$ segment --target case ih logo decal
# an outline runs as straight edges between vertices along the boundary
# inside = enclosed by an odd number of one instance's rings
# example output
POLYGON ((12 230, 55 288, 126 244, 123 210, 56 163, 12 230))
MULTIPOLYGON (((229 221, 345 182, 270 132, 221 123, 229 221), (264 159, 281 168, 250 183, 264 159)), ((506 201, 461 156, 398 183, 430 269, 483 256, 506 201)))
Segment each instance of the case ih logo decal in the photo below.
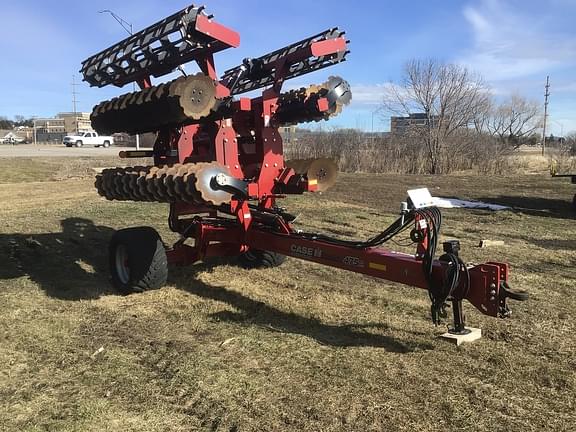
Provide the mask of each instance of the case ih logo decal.
POLYGON ((315 257, 319 258, 322 257, 322 250, 318 248, 314 248, 296 245, 297 244, 292 244, 290 247, 291 252, 298 255, 311 257, 315 257))

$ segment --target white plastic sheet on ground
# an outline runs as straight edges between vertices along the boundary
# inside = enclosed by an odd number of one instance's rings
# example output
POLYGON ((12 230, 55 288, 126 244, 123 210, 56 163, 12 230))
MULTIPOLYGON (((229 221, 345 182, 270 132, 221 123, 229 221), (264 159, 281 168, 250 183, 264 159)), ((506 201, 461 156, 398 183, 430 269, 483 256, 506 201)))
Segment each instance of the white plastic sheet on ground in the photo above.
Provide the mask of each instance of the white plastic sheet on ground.
POLYGON ((464 208, 483 209, 495 211, 507 210, 511 207, 501 205, 486 203, 479 201, 470 201, 457 199, 453 198, 449 198, 433 197, 433 201, 435 206, 442 208, 464 208))

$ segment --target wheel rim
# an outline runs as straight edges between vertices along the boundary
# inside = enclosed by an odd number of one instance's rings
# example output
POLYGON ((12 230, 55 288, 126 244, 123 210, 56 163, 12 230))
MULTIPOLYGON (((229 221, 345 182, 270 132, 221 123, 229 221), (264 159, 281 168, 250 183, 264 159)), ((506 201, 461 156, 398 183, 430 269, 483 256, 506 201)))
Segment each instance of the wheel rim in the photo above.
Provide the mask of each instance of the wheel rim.
POLYGON ((130 272, 128 264, 128 254, 125 245, 119 245, 116 250, 115 262, 116 268, 116 272, 120 280, 124 284, 128 284, 130 277, 130 272))

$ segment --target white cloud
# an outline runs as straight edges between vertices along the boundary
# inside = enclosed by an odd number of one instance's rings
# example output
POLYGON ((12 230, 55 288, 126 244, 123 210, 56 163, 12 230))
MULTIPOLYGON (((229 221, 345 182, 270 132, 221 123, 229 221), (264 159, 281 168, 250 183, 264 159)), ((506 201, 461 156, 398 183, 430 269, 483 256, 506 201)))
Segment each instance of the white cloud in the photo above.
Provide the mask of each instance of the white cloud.
POLYGON ((394 94, 402 94, 406 92, 404 88, 395 83, 389 82, 388 83, 372 84, 351 84, 352 98, 352 104, 358 106, 372 106, 377 107, 382 105, 386 96, 390 97, 394 94))
POLYGON ((545 74, 553 70, 575 65, 576 51, 576 34, 570 29, 563 30, 557 28, 548 19, 536 20, 534 16, 525 15, 522 11, 506 6, 506 1, 484 0, 478 4, 466 7, 462 13, 469 24, 474 40, 473 47, 458 61, 482 74, 488 80, 508 80, 538 74, 545 74))
POLYGON ((574 82, 570 82, 562 83, 553 87, 556 92, 563 92, 576 93, 576 81, 572 81, 574 82))
POLYGON ((525 8, 514 7, 511 0, 480 0, 463 9, 463 15, 469 26, 473 41, 472 46, 455 61, 481 74, 491 86, 492 92, 496 97, 506 97, 515 92, 543 103, 545 76, 550 75, 551 82, 550 125, 550 132, 556 135, 576 129, 576 113, 573 109, 573 97, 576 93, 576 77, 573 72, 576 68, 576 34, 571 26, 559 25, 576 12, 574 0, 552 0, 538 14, 525 8))
POLYGON ((387 84, 377 84, 371 85, 360 84, 351 86, 352 94, 352 100, 354 104, 359 105, 380 105, 382 102, 387 89, 389 85, 387 84))

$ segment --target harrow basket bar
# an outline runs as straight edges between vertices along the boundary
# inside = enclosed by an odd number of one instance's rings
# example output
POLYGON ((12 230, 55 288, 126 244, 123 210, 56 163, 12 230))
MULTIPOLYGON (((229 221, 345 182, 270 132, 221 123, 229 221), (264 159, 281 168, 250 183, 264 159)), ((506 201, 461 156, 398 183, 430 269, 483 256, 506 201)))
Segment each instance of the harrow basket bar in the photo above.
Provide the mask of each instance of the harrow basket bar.
POLYGON ((276 80, 276 68, 279 64, 288 69, 282 79, 287 80, 331 66, 344 61, 348 53, 347 46, 348 42, 343 37, 345 33, 337 28, 333 28, 255 59, 245 59, 242 65, 226 71, 222 77, 221 83, 229 89, 232 95, 237 95, 269 86, 274 84, 276 80))
POLYGON ((198 59, 207 54, 212 54, 221 50, 239 45, 239 35, 223 26, 212 21, 206 14, 203 6, 199 7, 192 5, 158 22, 89 58, 82 63, 81 73, 91 86, 103 87, 110 84, 121 87, 130 82, 146 80, 150 75, 159 77, 169 73, 182 64, 198 59))

